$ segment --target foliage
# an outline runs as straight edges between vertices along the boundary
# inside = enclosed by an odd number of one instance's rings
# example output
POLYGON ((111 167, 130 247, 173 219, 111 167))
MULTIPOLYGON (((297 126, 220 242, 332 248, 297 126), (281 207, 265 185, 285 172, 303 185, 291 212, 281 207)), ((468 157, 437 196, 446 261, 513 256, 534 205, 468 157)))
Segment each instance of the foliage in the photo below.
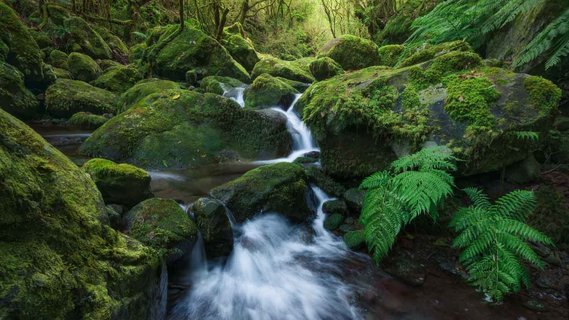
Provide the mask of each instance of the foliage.
POLYGON ((453 193, 454 178, 448 173, 456 170, 455 159, 446 147, 429 147, 411 155, 406 156, 392 162, 389 170, 377 172, 364 180, 359 188, 367 190, 360 219, 365 228, 365 238, 373 254, 373 258, 377 263, 389 251, 402 227, 409 223, 421 214, 430 214, 435 220, 437 216, 436 208, 444 199, 453 193))
POLYGON ((474 188, 463 189, 473 203, 471 206, 459 209, 453 217, 450 225, 452 229, 460 233, 453 241, 453 247, 463 249, 459 257, 461 263, 465 266, 469 273, 469 283, 478 288, 494 301, 501 301, 506 294, 519 291, 523 285, 529 286, 529 276, 522 263, 522 259, 540 268, 544 267, 543 263, 533 249, 528 245, 528 241, 544 244, 552 244, 551 239, 524 223, 528 215, 532 213, 535 207, 535 200, 533 192, 522 190, 513 191, 500 198, 493 204, 483 192, 474 188))

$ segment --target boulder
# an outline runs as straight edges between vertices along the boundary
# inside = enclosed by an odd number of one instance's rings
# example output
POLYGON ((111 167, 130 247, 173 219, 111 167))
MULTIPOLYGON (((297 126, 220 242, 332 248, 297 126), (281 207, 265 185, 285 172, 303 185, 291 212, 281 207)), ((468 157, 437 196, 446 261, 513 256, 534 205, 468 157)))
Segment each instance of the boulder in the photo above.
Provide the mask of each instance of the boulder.
POLYGON ((126 66, 122 65, 108 68, 105 72, 94 81, 92 83, 94 86, 102 88, 119 94, 124 92, 133 86, 142 79, 142 75, 136 67, 132 65, 126 66))
POLYGON ((116 67, 122 67, 126 66, 116 61, 108 59, 102 59, 104 60, 99 60, 97 61, 99 66, 103 72, 105 72, 111 68, 116 67))
POLYGON ((68 65, 68 69, 73 79, 88 82, 95 80, 102 72, 102 71, 98 64, 90 57, 84 54, 78 53, 71 53, 68 58, 67 65, 68 65))
POLYGON ((327 230, 331 231, 335 230, 341 226, 344 220, 344 216, 341 214, 336 213, 329 215, 327 215, 324 221, 324 226, 327 230))
POLYGON ((103 201, 92 180, 65 156, 49 144, 31 129, 0 109, 0 220, 3 230, 0 234, 0 296, 3 302, 0 306, 0 318, 13 319, 69 319, 73 318, 94 319, 158 319, 164 317, 166 298, 163 290, 167 284, 167 277, 157 252, 118 232, 106 225, 108 218, 103 201))
POLYGON ((106 90, 94 87, 82 81, 63 79, 58 79, 55 84, 49 87, 45 94, 45 99, 47 113, 55 117, 69 118, 74 114, 81 111, 102 115, 108 113, 114 113, 116 109, 117 96, 111 92, 106 90))
POLYGON ((506 176, 505 177, 507 181, 512 183, 523 184, 528 183, 534 181, 539 178, 541 171, 541 167, 540 163, 536 160, 532 153, 528 158, 513 164, 507 167, 505 172, 506 176))
POLYGON ((67 52, 73 51, 74 52, 80 52, 96 59, 110 59, 113 57, 111 48, 109 46, 97 31, 92 28, 91 25, 81 18, 76 16, 72 16, 65 19, 62 24, 65 29, 68 30, 67 39, 65 45, 67 48, 67 52))
POLYGON ((119 113, 127 110, 132 106, 136 104, 144 98, 154 93, 157 93, 173 89, 180 89, 180 85, 178 83, 168 80, 164 80, 158 79, 152 78, 154 79, 145 79, 140 81, 123 93, 118 101, 118 111, 119 113))
POLYGON ((97 129, 110 119, 101 115, 97 115, 86 112, 77 112, 66 122, 71 126, 82 129, 87 130, 97 129))
POLYGON ((150 190, 151 177, 146 171, 129 164, 118 164, 110 160, 96 158, 90 160, 84 164, 82 168, 92 178, 103 197, 106 203, 124 205, 128 207, 132 207, 140 202, 153 196, 150 190))
POLYGON ((401 61, 397 65, 397 67, 405 67, 414 65, 431 60, 437 57, 453 52, 471 52, 472 48, 467 42, 461 40, 457 41, 449 42, 433 45, 428 44, 420 47, 413 50, 408 50, 400 59, 401 61))
POLYGON ((260 109, 274 107, 281 107, 285 109, 289 107, 299 92, 287 83, 279 79, 268 74, 262 74, 254 80, 251 86, 247 87, 244 93, 245 101, 245 107, 252 109, 260 109))
POLYGON ((366 192, 358 188, 353 188, 346 190, 343 195, 343 197, 346 203, 348 208, 353 212, 360 213, 362 208, 366 192))
POLYGON ((330 215, 335 214, 345 215, 348 211, 347 205, 345 201, 338 199, 334 199, 332 200, 326 201, 323 205, 323 212, 330 215))
POLYGON ((65 53, 59 50, 52 50, 49 55, 48 59, 49 65, 50 63, 53 67, 67 70, 68 68, 68 55, 65 53))
MULTIPOLYGON (((239 63, 234 60, 226 49, 214 39, 203 32, 188 24, 180 34, 178 25, 172 25, 167 27, 158 39, 156 43, 149 43, 144 56, 151 62, 152 70, 158 75, 165 78, 176 81, 182 81, 186 80, 186 72, 194 70, 199 70, 203 71, 204 76, 213 75, 232 77, 244 82, 249 82, 250 78, 248 73, 239 63)), ((151 37, 148 42, 152 41, 151 37)))
POLYGON ((352 250, 359 250, 365 248, 366 244, 365 239, 365 234, 363 230, 351 230, 353 231, 348 231, 344 234, 343 238, 344 242, 349 249, 352 250))
POLYGON ((12 66, 4 62, 0 62, 0 108, 19 118, 26 119, 36 116, 39 112, 39 103, 34 94, 29 91, 25 86, 24 81, 24 77, 22 73, 12 66))
POLYGON ((240 34, 226 34, 222 42, 223 46, 227 49, 233 58, 245 68, 249 72, 251 72, 256 64, 260 60, 257 53, 251 40, 245 38, 240 34))
POLYGON ((255 66, 251 74, 252 80, 265 73, 275 77, 280 77, 309 84, 315 80, 308 67, 310 63, 314 59, 310 58, 299 59, 294 61, 289 61, 281 60, 277 58, 269 56, 264 56, 255 66))
POLYGON ((331 40, 322 47, 318 53, 318 57, 327 57, 331 58, 335 61, 345 70, 354 70, 376 65, 380 64, 380 58, 377 45, 370 40, 351 35, 344 35, 331 40))
POLYGON ((201 198, 192 204, 192 211, 194 215, 196 223, 205 243, 206 252, 209 258, 229 255, 233 247, 233 233, 231 223, 226 212, 225 206, 221 201, 209 198, 201 198))
POLYGON ((266 114, 240 108, 238 104, 231 100, 218 95, 178 89, 162 91, 148 96, 126 111, 113 118, 97 130, 86 140, 81 149, 84 154, 106 158, 116 161, 133 163, 148 168, 185 168, 236 160, 270 159, 288 154, 291 146, 291 138, 287 130, 286 117, 266 114))
POLYGON ((195 224, 175 200, 167 199, 153 198, 144 201, 138 204, 127 213, 124 218, 126 227, 125 232, 132 237, 153 248, 166 257, 166 262, 170 265, 178 260, 183 256, 191 251, 197 237, 198 230, 195 224))
POLYGON ((27 85, 35 89, 42 90, 50 84, 49 79, 45 79, 42 57, 42 52, 26 26, 22 23, 17 14, 6 4, 0 1, 0 28, 2 31, 0 35, 0 52, 4 52, 1 56, 5 56, 0 61, 4 60, 16 68, 23 73, 25 82, 27 85))
POLYGON ((213 76, 209 76, 204 78, 200 81, 200 88, 203 92, 207 92, 214 93, 219 95, 223 95, 226 90, 230 88, 242 87, 246 86, 242 82, 236 79, 227 77, 213 76))
POLYGON ((219 200, 225 204, 237 222, 241 223, 255 215, 267 212, 277 212, 296 222, 305 222, 313 215, 307 205, 307 196, 309 192, 306 176, 301 165, 290 163, 278 163, 260 167, 252 170, 237 179, 218 187, 210 191, 210 197, 219 200))
POLYGON ((378 51, 380 58, 379 65, 385 65, 383 66, 393 67, 396 65, 405 49, 404 45, 386 45, 379 48, 378 51))
MULTIPOLYGON (((437 56, 433 59, 416 65, 395 69, 380 67, 370 67, 313 84, 304 94, 297 106, 321 147, 321 159, 324 171, 334 177, 346 178, 367 176, 388 166, 393 160, 419 149, 427 144, 447 145, 460 160, 459 174, 465 176, 495 171, 525 158, 538 147, 538 142, 524 139, 523 131, 548 132, 560 98, 560 90, 551 82, 539 77, 513 73, 507 70, 482 65, 480 57, 472 51, 462 51, 463 45, 456 43, 451 46, 461 50, 441 54, 429 52, 428 56, 437 56)), ((402 61, 423 61, 423 54, 416 53, 402 61)), ((441 46, 445 52, 451 45, 441 46)))
POLYGON ((330 195, 337 197, 341 197, 344 193, 346 191, 344 187, 339 183, 335 181, 329 176, 324 173, 319 167, 315 166, 308 166, 304 169, 310 182, 315 184, 325 192, 330 195))
POLYGON ((338 63, 332 59, 328 57, 323 57, 317 59, 310 63, 309 67, 311 72, 315 79, 319 81, 327 79, 343 73, 344 71, 338 63))

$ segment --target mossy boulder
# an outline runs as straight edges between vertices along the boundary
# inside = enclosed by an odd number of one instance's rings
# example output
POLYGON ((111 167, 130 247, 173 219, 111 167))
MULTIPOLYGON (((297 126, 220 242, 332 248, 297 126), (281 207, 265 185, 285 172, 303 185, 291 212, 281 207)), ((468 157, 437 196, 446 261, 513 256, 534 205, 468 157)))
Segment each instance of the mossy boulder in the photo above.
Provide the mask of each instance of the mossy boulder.
POLYGON ((363 230, 352 230, 354 231, 349 231, 344 234, 343 238, 344 242, 349 249, 352 250, 359 250, 365 248, 366 244, 365 239, 365 234, 363 230))
POLYGON ((82 168, 94 181, 101 193, 106 203, 123 205, 131 207, 146 199, 153 197, 150 188, 151 177, 146 171, 129 164, 118 164, 110 160, 104 159, 96 158, 90 160, 84 164, 82 168))
POLYGON ((14 67, 4 62, 0 62, 0 108, 19 118, 26 119, 36 116, 39 112, 39 102, 34 95, 25 87, 24 80, 24 75, 14 67))
POLYGON ((186 80, 186 72, 198 69, 203 72, 204 76, 212 75, 232 77, 244 82, 250 82, 250 78, 247 72, 239 63, 234 60, 226 49, 217 41, 200 30, 197 29, 188 24, 181 33, 178 25, 172 25, 167 28, 158 39, 156 43, 149 45, 145 52, 145 56, 151 64, 154 73, 160 76, 171 80, 180 81, 186 80))
POLYGON ((97 115, 86 112, 77 112, 66 122, 71 126, 82 129, 90 130, 95 129, 101 126, 110 119, 101 115, 97 115))
POLYGON ((69 71, 65 69, 57 68, 53 68, 54 76, 55 74, 56 79, 71 79, 71 75, 69 71))
POLYGON ((315 81, 315 79, 311 73, 308 66, 312 59, 309 60, 305 59, 301 59, 293 61, 287 61, 269 56, 264 56, 255 66, 252 72, 251 77, 254 79, 265 73, 276 77, 280 77, 305 83, 310 83, 315 81))
POLYGON ((405 49, 404 45, 386 45, 379 48, 378 51, 380 58, 379 64, 382 65, 392 67, 396 65, 405 49))
POLYGON ((378 46, 370 40, 351 35, 343 35, 339 37, 331 40, 322 47, 319 52, 318 57, 330 57, 335 61, 345 70, 354 70, 376 65, 380 64, 380 56, 378 50, 378 46))
POLYGON ((338 63, 332 59, 328 57, 323 57, 317 59, 310 63, 309 67, 312 74, 314 75, 315 79, 319 81, 327 79, 343 73, 344 71, 338 63))
POLYGON ((69 319, 73 318, 96 319, 161 319, 165 313, 165 298, 160 289, 168 284, 158 253, 135 240, 117 232, 107 225, 108 217, 101 196, 92 180, 65 156, 50 145, 31 129, 0 109, 0 225, 3 230, 0 234, 0 274, 0 296, 3 302, 0 306, 0 318, 11 319, 69 319))
POLYGON ((224 203, 238 222, 241 223, 255 215, 267 212, 277 212, 296 222, 305 222, 313 215, 307 205, 307 196, 309 192, 307 180, 302 166, 292 163, 279 163, 264 166, 251 170, 239 178, 216 188, 210 191, 210 196, 224 203))
POLYGON ((195 224, 188 216, 176 201, 169 199, 154 198, 143 201, 130 210, 125 216, 125 232, 132 237, 138 240, 144 244, 155 249, 165 256, 168 264, 175 262, 180 259, 183 255, 189 253, 195 242, 198 230, 195 224))
POLYGON ((68 65, 68 69, 73 79, 88 82, 92 81, 98 78, 102 71, 98 64, 90 57, 84 54, 78 53, 71 53, 68 58, 67 65, 68 65))
POLYGON ((256 64, 260 59, 257 53, 251 40, 245 38, 240 34, 227 34, 224 38, 222 42, 223 46, 227 49, 233 58, 239 63, 249 72, 251 72, 256 64))
POLYGON ((92 134, 81 147, 82 152, 88 155, 99 156, 117 161, 133 163, 148 168, 184 168, 228 161, 262 159, 274 158, 288 153, 291 145, 291 139, 286 127, 286 118, 243 109, 232 100, 210 93, 202 94, 194 91, 182 90, 168 90, 148 96, 126 111, 113 118, 92 134))
POLYGON ((99 66, 103 72, 105 72, 111 68, 116 67, 122 67, 126 66, 116 61, 108 59, 104 59, 102 60, 97 61, 99 66))
POLYGON ((100 26, 96 26, 95 30, 101 37, 106 44, 108 45, 111 52, 111 57, 123 61, 127 61, 130 52, 128 47, 121 38, 111 32, 107 28, 100 26))
POLYGON ((283 108, 288 108, 294 100, 296 94, 299 92, 287 83, 279 79, 268 74, 262 74, 253 81, 252 85, 247 88, 244 93, 245 101, 245 108, 260 109, 279 106, 283 108))
POLYGON ((62 79, 58 79, 55 84, 49 87, 45 94, 46 112, 55 117, 68 118, 78 112, 82 111, 100 115, 115 112, 117 96, 111 92, 106 90, 94 87, 82 81, 62 79))
POLYGON ((451 52, 468 52, 472 51, 472 47, 465 41, 460 40, 458 41, 449 42, 433 45, 427 44, 427 45, 411 50, 406 51, 403 56, 399 58, 402 60, 396 65, 399 67, 405 67, 417 64, 431 60, 439 56, 444 55, 451 52))
POLYGON ((66 48, 67 46, 68 51, 80 52, 96 59, 110 59, 113 57, 111 48, 109 46, 97 31, 92 28, 91 25, 81 18, 76 16, 71 16, 63 21, 63 27, 68 30, 66 48))
POLYGON ((180 89, 180 84, 169 80, 165 80, 153 78, 154 79, 145 79, 140 81, 123 93, 120 97, 118 104, 119 113, 124 111, 128 109, 146 97, 152 94, 173 89, 180 89))
POLYGON ((233 247, 233 230, 225 206, 221 201, 205 197, 199 199, 192 204, 192 209, 196 222, 204 241, 207 254, 209 258, 229 255, 233 247))
POLYGON ((210 76, 203 78, 200 82, 200 88, 203 92, 207 92, 214 93, 219 95, 223 95, 226 90, 230 88, 242 87, 246 86, 242 82, 236 79, 228 77, 214 76, 210 76))
POLYGON ((342 224, 344 221, 344 217, 342 214, 335 213, 325 217, 324 223, 324 227, 328 230, 332 231, 338 229, 342 224))
POLYGON ((120 93, 124 92, 133 86, 142 79, 142 75, 136 67, 132 65, 128 65, 124 66, 123 65, 111 67, 105 71, 102 75, 92 82, 93 85, 116 93, 120 93))
POLYGON ((41 90, 50 84, 48 79, 44 79, 42 52, 26 26, 22 22, 18 16, 7 4, 0 2, 0 28, 2 31, 0 35, 1 49, 4 53, 5 61, 13 66, 23 73, 25 82, 29 86, 41 90))
POLYGON ((49 55, 48 60, 48 61, 53 67, 67 70, 68 68, 68 56, 65 52, 58 50, 52 50, 49 55))
MULTIPOLYGON (((560 98, 560 90, 551 82, 539 77, 517 74, 507 70, 483 66, 479 56, 459 45, 459 51, 451 51, 419 64, 401 68, 371 67, 313 84, 304 95, 298 105, 305 121, 312 129, 321 148, 321 159, 324 170, 335 177, 361 177, 386 168, 391 161, 419 149, 426 144, 447 145, 460 160, 459 174, 465 176, 494 171, 524 159, 539 146, 536 142, 526 141, 516 132, 523 131, 547 132, 560 98)), ((411 56, 409 60, 424 60, 411 56)))

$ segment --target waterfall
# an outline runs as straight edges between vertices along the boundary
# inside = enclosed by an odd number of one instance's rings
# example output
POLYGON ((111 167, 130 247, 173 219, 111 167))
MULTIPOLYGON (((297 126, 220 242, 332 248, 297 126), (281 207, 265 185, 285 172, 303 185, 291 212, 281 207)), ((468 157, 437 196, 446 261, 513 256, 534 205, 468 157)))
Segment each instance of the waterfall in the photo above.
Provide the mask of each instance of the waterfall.
POLYGON ((224 84, 222 84, 222 89, 224 90, 223 95, 223 96, 231 99, 235 101, 236 101, 243 109, 245 104, 244 99, 244 92, 246 88, 245 86, 239 87, 228 87, 224 84))
POLYGON ((340 263, 352 254, 345 246, 342 240, 329 233, 323 226, 325 216, 321 205, 330 198, 319 188, 311 186, 318 201, 316 218, 313 222, 311 231, 304 227, 291 225, 285 218, 275 213, 264 214, 244 223, 234 240, 234 248, 226 263, 213 266, 208 270, 192 274, 192 290, 172 308, 170 315, 171 320, 194 319, 358 319, 362 317, 351 302, 353 294, 351 288, 341 280, 342 270, 340 263))

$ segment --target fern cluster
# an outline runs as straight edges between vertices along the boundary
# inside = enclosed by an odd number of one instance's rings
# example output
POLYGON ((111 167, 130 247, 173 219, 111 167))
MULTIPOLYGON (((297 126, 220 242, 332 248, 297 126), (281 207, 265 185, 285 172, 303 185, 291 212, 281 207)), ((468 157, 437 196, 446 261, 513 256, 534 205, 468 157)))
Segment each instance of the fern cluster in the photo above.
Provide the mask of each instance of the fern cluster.
MULTIPOLYGON (((455 40, 466 40, 475 48, 481 47, 485 42, 486 36, 510 23, 520 15, 529 12, 543 4, 548 0, 448 0, 440 3, 429 13, 415 20, 412 26, 414 32, 407 41, 408 47, 415 47, 425 42, 440 43, 455 40)), ((520 67, 534 60, 539 56, 547 52, 549 57, 546 63, 546 68, 550 68, 558 64, 562 58, 569 54, 569 9, 567 9, 555 20, 546 26, 520 53, 513 62, 514 67, 520 67)))
POLYGON ((462 249, 459 259, 469 272, 469 282, 486 294, 494 301, 501 301, 506 294, 519 291, 522 285, 529 286, 529 274, 522 264, 522 259, 540 268, 544 267, 543 263, 539 257, 529 245, 528 241, 545 244, 552 244, 550 239, 538 231, 532 228, 523 222, 526 218, 535 208, 534 192, 521 190, 514 191, 500 198, 493 205, 484 193, 477 189, 469 188, 464 190, 474 204, 460 210, 453 216, 450 227, 460 233, 453 241, 453 246, 462 249))
POLYGON ((449 172, 456 170, 455 159, 446 147, 431 147, 401 158, 393 162, 389 170, 378 172, 365 179, 360 186, 363 190, 367 190, 360 219, 365 229, 365 237, 374 259, 377 263, 389 251, 402 227, 409 223, 418 216, 425 213, 429 213, 436 219, 436 208, 444 199, 452 194, 454 183, 453 177, 449 172))

